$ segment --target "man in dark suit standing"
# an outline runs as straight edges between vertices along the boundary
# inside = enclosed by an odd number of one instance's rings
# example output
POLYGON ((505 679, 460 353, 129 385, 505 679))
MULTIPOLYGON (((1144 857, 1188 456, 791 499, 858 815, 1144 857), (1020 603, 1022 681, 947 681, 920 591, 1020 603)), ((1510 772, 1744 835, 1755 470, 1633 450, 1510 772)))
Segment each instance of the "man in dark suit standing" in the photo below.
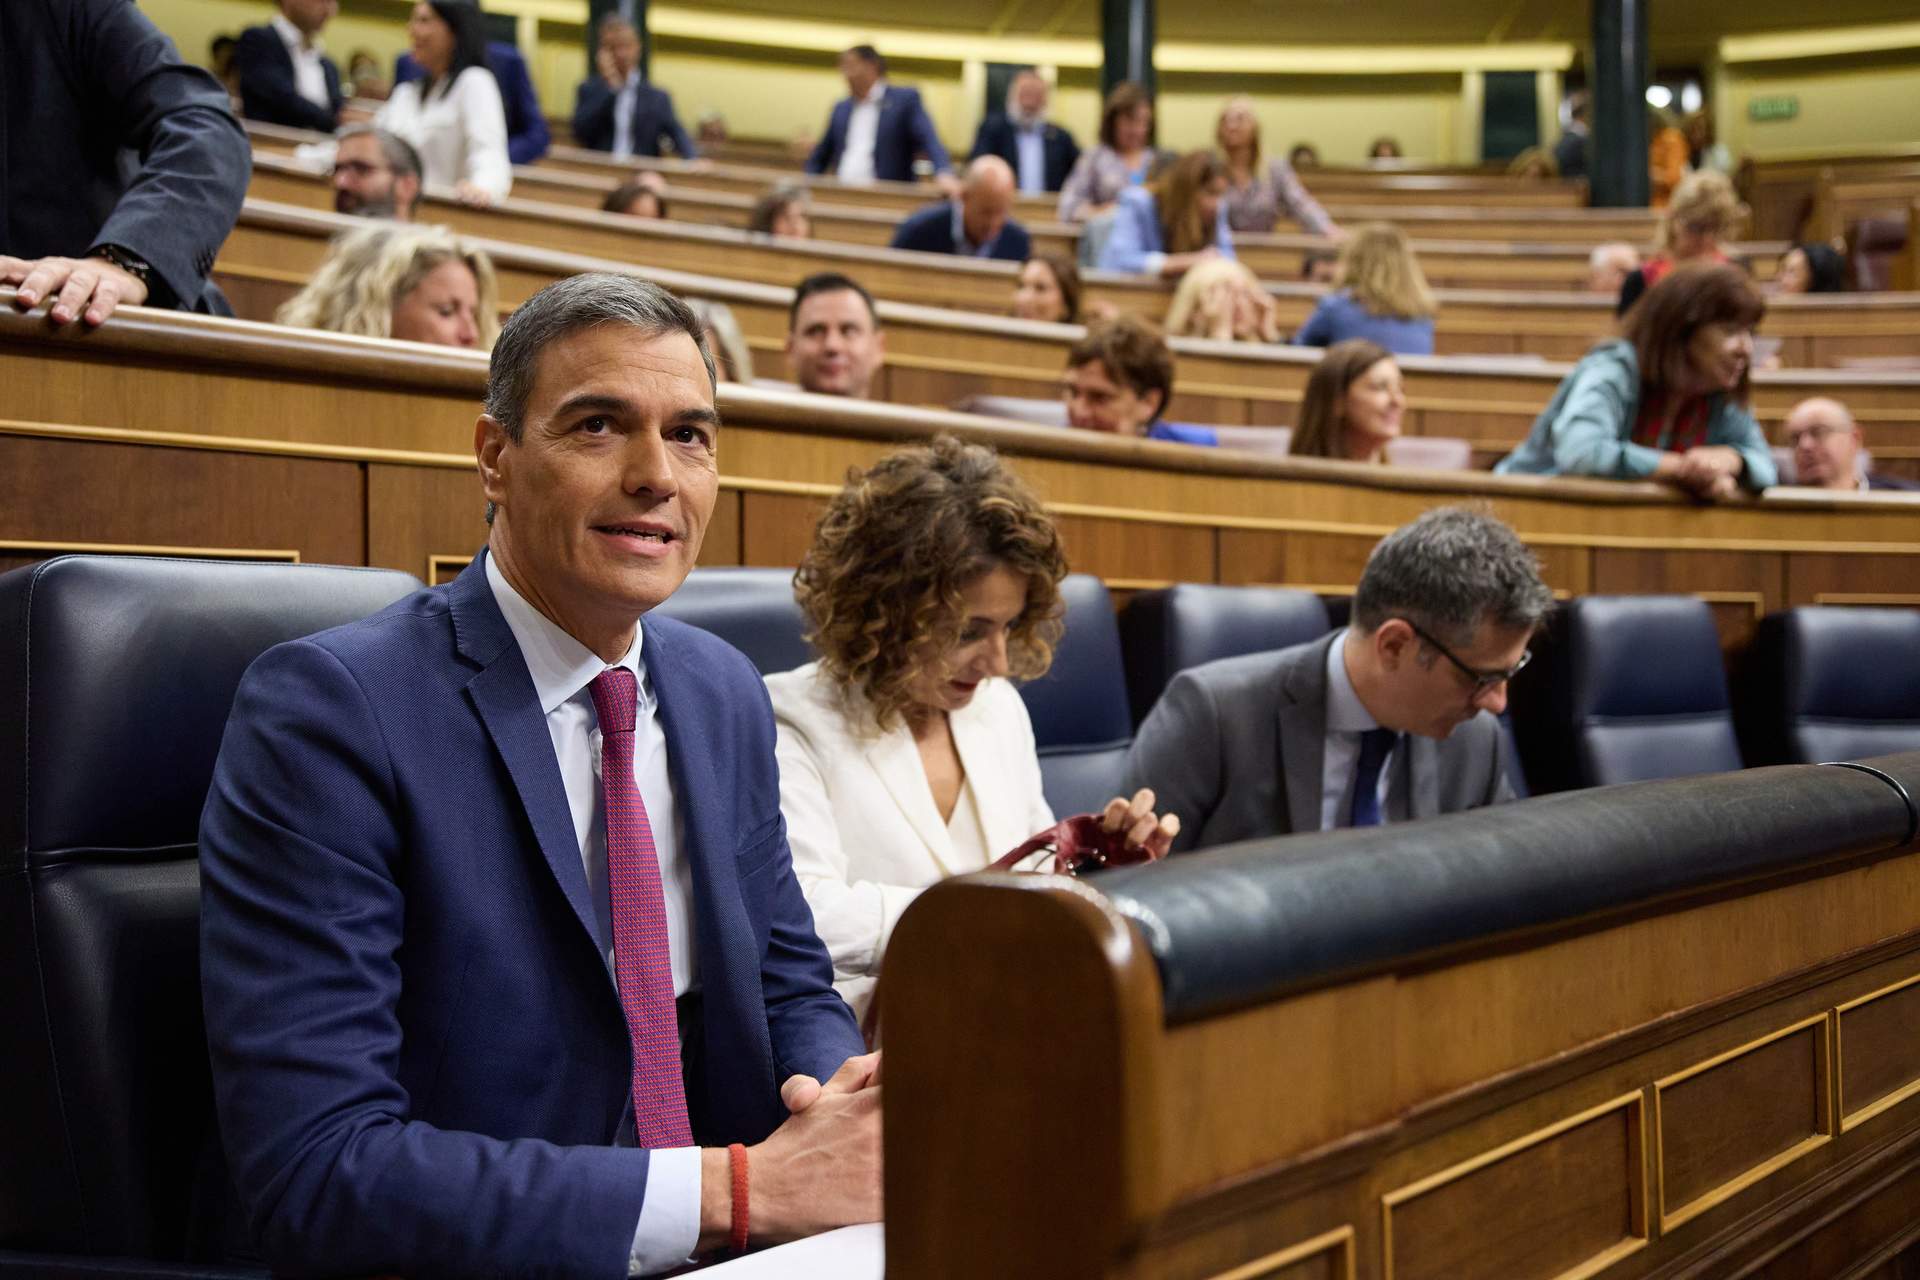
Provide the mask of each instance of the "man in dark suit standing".
POLYGON ((859 45, 840 54, 839 67, 851 94, 833 107, 826 130, 805 163, 806 173, 833 175, 846 182, 913 181, 915 156, 925 154, 932 164, 938 181, 948 196, 957 194, 959 185, 948 154, 926 112, 917 90, 889 85, 885 78, 885 59, 870 45, 859 45))
POLYGON ((1352 626, 1291 649, 1221 659, 1178 673, 1144 722, 1129 754, 1124 791, 1151 785, 1162 809, 1182 819, 1175 852, 1250 839, 1429 817, 1511 800, 1498 715, 1505 708, 1507 683, 1530 659, 1529 644, 1553 602, 1535 560, 1511 529, 1490 515, 1458 507, 1434 509, 1383 539, 1370 556, 1353 598, 1352 626))
POLYGON ((659 286, 620 275, 582 274, 547 287, 515 311, 496 343, 474 442, 490 526, 486 549, 452 584, 423 590, 371 618, 269 650, 248 671, 237 693, 201 824, 203 994, 221 1136, 244 1210, 268 1263, 280 1273, 593 1277, 675 1270, 698 1250, 786 1240, 880 1216, 878 1057, 866 1054, 790 864, 766 688, 744 656, 710 634, 652 613, 692 569, 719 495, 714 367, 698 317, 659 286))
MULTIPOLYGON (((487 66, 494 76, 500 92, 508 131, 508 152, 511 163, 517 165, 533 164, 547 154, 551 144, 551 134, 532 82, 525 57, 514 45, 500 41, 487 41, 485 53, 487 66)), ((422 77, 422 69, 409 53, 403 53, 395 60, 395 85, 422 77)))
POLYGON ((1070 133, 1045 118, 1051 92, 1044 78, 1031 68, 1017 72, 1010 86, 1005 112, 991 113, 979 127, 970 157, 974 159, 995 154, 1007 163, 1016 175, 1019 192, 1032 193, 1058 192, 1080 156, 1080 148, 1070 133))
POLYGON ((175 47, 129 0, 10 0, 0 5, 0 259, 0 286, 16 286, 15 304, 26 309, 47 300, 53 321, 100 324, 121 304, 231 312, 208 278, 216 253, 236 223, 250 173, 250 149, 223 88, 206 70, 184 63, 175 47), (123 168, 128 152, 139 159, 123 168))
POLYGON ((912 213, 899 223, 890 243, 892 248, 1023 262, 1031 255, 1031 240, 1025 228, 1010 218, 1014 192, 1014 178, 1011 168, 1000 158, 988 155, 975 160, 969 165, 959 198, 936 202, 912 213))
POLYGON ((670 144, 675 155, 688 160, 697 158, 696 148, 678 119, 669 93, 645 82, 639 68, 641 37, 632 23, 617 13, 609 13, 600 22, 596 57, 597 75, 580 83, 571 125, 574 139, 582 147, 610 152, 617 158, 662 156, 662 142, 670 144))
POLYGON ((337 0, 279 0, 279 13, 269 25, 251 27, 242 32, 235 51, 243 113, 247 118, 284 126, 327 132, 334 131, 344 99, 337 65, 320 51, 320 33, 337 12, 337 0))

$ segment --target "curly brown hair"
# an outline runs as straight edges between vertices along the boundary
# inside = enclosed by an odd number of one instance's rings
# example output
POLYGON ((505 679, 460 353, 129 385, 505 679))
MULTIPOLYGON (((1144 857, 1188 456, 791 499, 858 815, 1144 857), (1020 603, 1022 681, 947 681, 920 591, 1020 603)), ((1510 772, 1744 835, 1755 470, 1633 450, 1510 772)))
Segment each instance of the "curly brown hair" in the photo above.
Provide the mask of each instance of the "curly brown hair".
POLYGON ((1058 532, 1036 498, 991 449, 942 435, 929 445, 897 450, 863 472, 856 470, 822 516, 794 578, 796 597, 809 618, 809 639, 819 653, 821 668, 842 690, 860 695, 871 712, 872 727, 883 733, 916 716, 913 687, 928 665, 946 662, 965 626, 963 588, 1000 565, 1027 579, 1027 601, 1008 641, 1009 673, 1022 680, 1038 677, 1048 670, 1061 627, 1058 584, 1068 571, 1058 532))

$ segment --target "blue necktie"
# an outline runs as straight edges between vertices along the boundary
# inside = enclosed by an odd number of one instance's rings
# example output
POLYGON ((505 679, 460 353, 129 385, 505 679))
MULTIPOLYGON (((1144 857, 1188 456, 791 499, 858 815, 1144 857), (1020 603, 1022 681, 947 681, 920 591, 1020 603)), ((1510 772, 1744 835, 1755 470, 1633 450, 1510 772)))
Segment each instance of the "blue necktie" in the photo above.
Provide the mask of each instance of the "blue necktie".
POLYGON ((1361 732, 1359 756, 1356 770, 1349 825, 1356 828, 1380 825, 1383 821, 1379 795, 1379 781, 1382 768, 1391 752, 1397 736, 1396 732, 1385 728, 1377 728, 1361 732))

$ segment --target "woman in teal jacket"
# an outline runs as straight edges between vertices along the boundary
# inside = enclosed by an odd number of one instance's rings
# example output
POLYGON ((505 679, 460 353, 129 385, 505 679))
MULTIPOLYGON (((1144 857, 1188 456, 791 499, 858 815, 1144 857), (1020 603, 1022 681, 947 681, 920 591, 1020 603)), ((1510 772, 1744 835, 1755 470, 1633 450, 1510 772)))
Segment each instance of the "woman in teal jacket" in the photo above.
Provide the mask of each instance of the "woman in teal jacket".
POLYGON ((1523 443, 1494 469, 1503 474, 1577 475, 1667 481, 1709 500, 1774 485, 1778 476, 1767 441, 1749 409, 1753 330, 1764 314, 1765 302, 1740 270, 1722 264, 1678 268, 1643 298, 1622 320, 1622 337, 1595 346, 1569 373, 1523 443))

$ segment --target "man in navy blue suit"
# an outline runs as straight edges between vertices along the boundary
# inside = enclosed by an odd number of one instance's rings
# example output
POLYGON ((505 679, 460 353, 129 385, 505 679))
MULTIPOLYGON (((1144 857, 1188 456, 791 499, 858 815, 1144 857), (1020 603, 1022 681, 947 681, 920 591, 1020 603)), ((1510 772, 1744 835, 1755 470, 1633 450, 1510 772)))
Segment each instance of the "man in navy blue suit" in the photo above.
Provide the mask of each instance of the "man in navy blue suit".
POLYGON ((890 85, 885 79, 885 61, 871 45, 859 45, 840 54, 839 67, 851 94, 833 107, 826 130, 805 163, 806 173, 834 175, 846 182, 865 183, 875 180, 912 181, 915 156, 923 154, 930 160, 943 189, 951 196, 959 190, 950 159, 915 89, 890 85))
POLYGON ((1032 194, 1059 191, 1080 156, 1080 148, 1070 132, 1046 119, 1050 90, 1044 78, 1030 67, 1017 73, 1009 87, 1006 111, 989 114, 978 129, 970 158, 996 154, 1014 170, 1020 191, 1032 194))
POLYGON ((216 253, 236 224, 250 173, 250 149, 223 87, 207 70, 184 63, 177 49, 130 0, 5 0, 0 5, 0 286, 16 286, 15 305, 23 309, 46 304, 53 322, 101 324, 122 304, 232 313, 208 278, 216 253))
POLYGON ((243 114, 248 118, 285 126, 332 133, 344 100, 337 65, 320 51, 320 32, 337 11, 337 0, 278 0, 279 13, 269 25, 246 28, 240 35, 234 53, 239 74, 243 114))
POLYGON ((660 157, 664 140, 681 159, 697 159, 697 150, 678 119, 669 93, 647 83, 639 70, 641 37, 632 23, 617 13, 608 13, 600 22, 596 58, 596 74, 579 85, 572 122, 573 139, 582 147, 611 152, 617 159, 635 156, 660 157))
POLYGON ((1031 254, 1031 239, 1024 227, 1010 217, 1015 188, 1012 169, 997 156, 982 156, 969 165, 959 198, 940 201, 915 211, 899 223, 890 243, 892 248, 1024 262, 1031 254))
POLYGON ((426 589, 371 618, 270 650, 239 688, 202 820, 202 981, 220 1132, 254 1239, 277 1272, 336 1274, 610 1276, 667 1270, 720 1243, 774 1242, 880 1216, 878 1064, 832 985, 832 969, 790 865, 765 687, 745 657, 710 634, 647 612, 678 588, 696 559, 718 492, 713 362, 694 313, 654 284, 589 273, 552 285, 518 308, 498 339, 474 442, 491 526, 486 551, 450 585, 426 589))
MULTIPOLYGON (((487 66, 494 76, 501 94, 508 132, 508 150, 511 163, 518 165, 533 164, 546 155, 551 143, 551 134, 534 88, 525 58, 513 44, 488 40, 485 54, 487 66)), ((396 58, 394 84, 421 78, 424 72, 408 52, 396 58)))

